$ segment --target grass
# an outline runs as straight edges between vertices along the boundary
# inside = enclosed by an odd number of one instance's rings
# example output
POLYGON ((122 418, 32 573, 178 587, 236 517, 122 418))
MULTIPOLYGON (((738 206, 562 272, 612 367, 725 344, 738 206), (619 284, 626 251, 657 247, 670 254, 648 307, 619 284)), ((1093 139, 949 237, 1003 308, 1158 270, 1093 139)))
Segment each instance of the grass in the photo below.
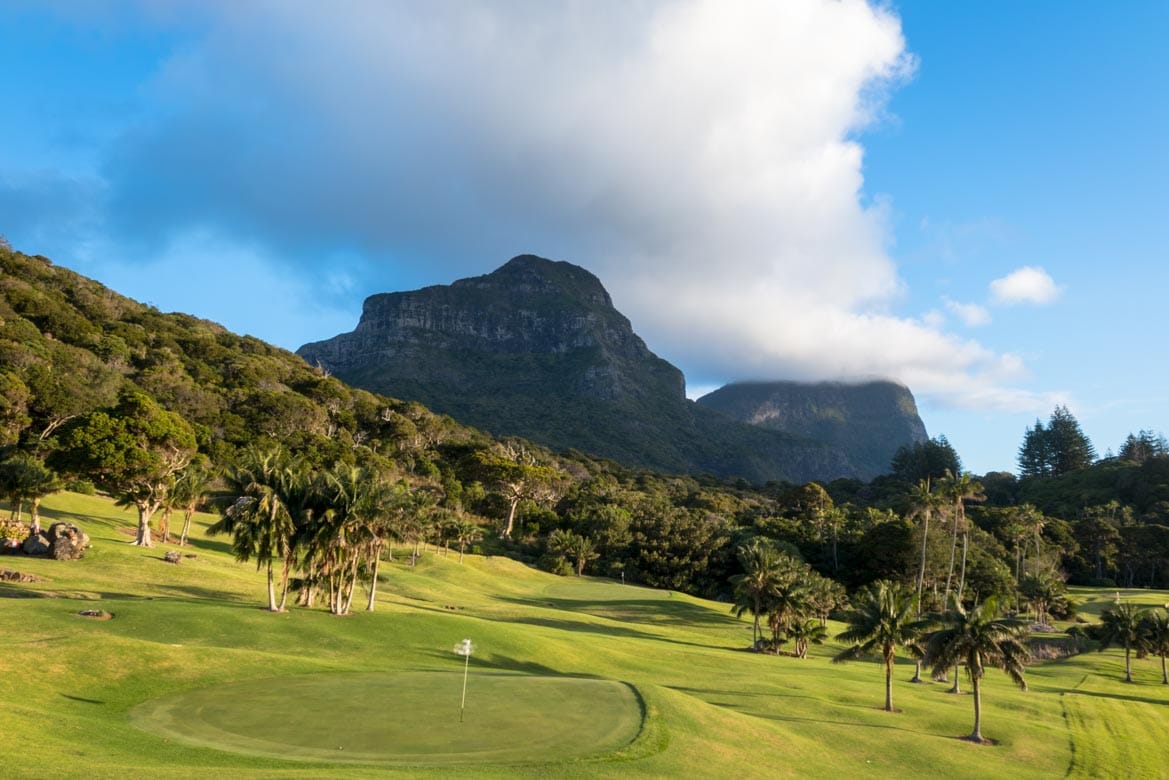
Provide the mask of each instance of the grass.
MULTIPOLYGON (((1118 649, 1036 664, 1028 670, 1029 692, 1014 689, 1002 673, 991 672, 984 685, 984 733, 998 744, 984 748, 956 739, 969 732, 973 715, 969 695, 949 695, 941 684, 909 685, 912 665, 898 662, 893 714, 883 712, 883 675, 877 662, 829 663, 838 646, 813 647, 807 660, 749 654, 750 622, 732 618, 725 604, 595 579, 556 578, 500 557, 427 555, 412 569, 401 554, 385 565, 377 611, 338 618, 316 609, 267 614, 262 573, 232 560, 223 539, 206 540, 201 517, 181 565, 163 562, 164 545, 146 551, 126 544, 135 517, 98 498, 62 494, 46 501, 45 519, 74 519, 93 537, 94 548, 77 563, 6 556, 0 566, 46 578, 34 584, 0 583, 0 762, 5 777, 204 777, 212 771, 236 777, 444 777, 605 776, 948 777, 1046 777, 1157 776, 1169 760, 1169 686, 1162 686, 1156 659, 1134 661, 1135 684, 1122 683, 1123 657, 1118 649), (465 728, 455 732, 462 661, 451 648, 467 636, 474 641, 465 728), (115 615, 97 622, 77 614, 97 607, 115 615)), ((1089 616, 1110 604, 1115 592, 1078 592, 1089 616)), ((1167 593, 1135 591, 1130 595, 1151 606, 1169 601, 1167 593)))

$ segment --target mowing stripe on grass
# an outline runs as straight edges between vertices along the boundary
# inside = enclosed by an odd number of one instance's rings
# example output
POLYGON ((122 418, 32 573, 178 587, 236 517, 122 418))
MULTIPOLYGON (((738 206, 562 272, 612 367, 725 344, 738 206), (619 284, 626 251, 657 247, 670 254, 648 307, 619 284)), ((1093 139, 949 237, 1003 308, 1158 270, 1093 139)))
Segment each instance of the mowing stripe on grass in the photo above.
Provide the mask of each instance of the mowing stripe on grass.
POLYGON ((1098 695, 1068 692, 1062 695, 1064 711, 1071 735, 1073 755, 1069 776, 1087 778, 1163 778, 1169 766, 1169 749, 1165 745, 1163 706, 1098 695))

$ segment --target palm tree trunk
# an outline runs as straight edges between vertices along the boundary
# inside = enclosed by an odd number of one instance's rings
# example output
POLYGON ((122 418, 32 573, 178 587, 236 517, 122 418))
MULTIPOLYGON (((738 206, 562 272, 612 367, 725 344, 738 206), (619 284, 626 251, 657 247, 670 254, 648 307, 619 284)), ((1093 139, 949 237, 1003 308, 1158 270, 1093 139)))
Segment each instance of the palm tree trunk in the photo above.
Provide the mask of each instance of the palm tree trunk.
POLYGON ((289 585, 291 562, 290 557, 286 555, 283 561, 280 581, 281 583, 281 593, 278 610, 281 612, 285 611, 289 585))
POLYGON ((1126 641, 1125 648, 1125 664, 1126 668, 1125 673, 1125 682, 1132 683, 1131 668, 1131 649, 1129 643, 1126 641))
POLYGON ((981 706, 979 676, 973 674, 973 696, 975 717, 973 730, 969 737, 970 740, 981 743, 983 739, 981 732, 981 706))
POLYGON ((885 657, 885 711, 889 712, 893 712, 892 701, 892 694, 893 688, 892 684, 893 670, 893 660, 889 657, 885 657))
POLYGON ((160 521, 159 537, 162 543, 165 544, 169 543, 169 524, 172 511, 169 506, 163 507, 162 517, 160 521))
POLYGON ((915 670, 914 675, 909 682, 916 683, 923 683, 921 676, 922 661, 919 659, 915 661, 915 670))
POLYGON ((1161 655, 1161 663, 1163 680, 1163 684, 1169 685, 1169 671, 1167 671, 1166 662, 1166 656, 1163 652, 1161 655))
MULTIPOLYGON (((923 513, 923 534, 921 559, 917 589, 918 609, 920 615, 921 606, 920 604, 922 596, 927 553, 927 542, 929 526, 929 513, 923 513)), ((920 670, 920 662, 917 669, 920 670)))
POLYGON ((367 611, 374 611, 380 558, 380 545, 376 545, 373 551, 372 558, 372 565, 371 582, 367 607, 367 611))
POLYGON ((31 506, 30 510, 31 520, 31 533, 34 535, 41 533, 41 528, 39 518, 39 507, 42 497, 38 496, 34 496, 31 500, 31 506))
POLYGON ((760 598, 755 598, 755 608, 753 611, 754 620, 753 621, 753 644, 752 649, 754 652, 758 652, 759 644, 758 646, 760 631, 760 617, 761 607, 760 598))
POLYGON ((968 540, 969 536, 968 532, 964 532, 963 537, 962 556, 961 563, 960 576, 957 593, 959 601, 961 601, 964 589, 964 585, 968 548, 968 540))
POLYGON ((951 585, 956 555, 957 541, 957 526, 958 520, 955 514, 952 531, 952 540, 950 560, 945 590, 945 595, 948 601, 951 591, 951 585))
POLYGON ((952 687, 948 692, 954 694, 961 694, 960 685, 960 668, 959 664, 955 664, 954 670, 955 676, 952 687))
POLYGON ((193 510, 184 510, 184 521, 179 542, 179 546, 185 546, 187 543, 188 535, 193 514, 193 510))
POLYGON ((271 560, 269 560, 267 566, 267 584, 269 603, 268 609, 272 612, 279 612, 276 600, 275 589, 275 583, 274 572, 271 560))

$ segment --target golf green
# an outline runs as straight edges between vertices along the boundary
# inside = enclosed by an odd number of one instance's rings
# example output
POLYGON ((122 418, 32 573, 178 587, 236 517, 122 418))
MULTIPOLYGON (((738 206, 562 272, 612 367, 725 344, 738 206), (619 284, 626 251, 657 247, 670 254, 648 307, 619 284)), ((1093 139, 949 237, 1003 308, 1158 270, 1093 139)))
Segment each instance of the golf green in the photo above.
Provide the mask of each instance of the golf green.
POLYGON ((234 752, 297 760, 408 764, 501 763, 577 759, 613 752, 632 742, 641 729, 643 714, 639 697, 629 685, 612 680, 472 672, 467 683, 466 706, 460 723, 461 672, 349 673, 314 674, 275 679, 262 679, 190 691, 146 702, 130 712, 134 725, 180 742, 234 752))

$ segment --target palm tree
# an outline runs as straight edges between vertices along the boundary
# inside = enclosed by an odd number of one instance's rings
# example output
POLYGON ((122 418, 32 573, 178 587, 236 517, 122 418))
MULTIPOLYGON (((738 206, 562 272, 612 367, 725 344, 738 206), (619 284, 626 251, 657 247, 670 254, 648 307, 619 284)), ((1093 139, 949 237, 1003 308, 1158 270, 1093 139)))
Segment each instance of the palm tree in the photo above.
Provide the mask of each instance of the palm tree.
MULTIPOLYGON (((918 614, 920 615, 927 558, 927 545, 930 520, 935 510, 941 508, 943 497, 933 490, 929 477, 918 481, 916 486, 910 490, 910 517, 917 516, 922 517, 922 533, 921 556, 916 592, 918 614)), ((912 682, 918 683, 922 682, 921 673, 921 659, 919 654, 915 658, 915 668, 912 682)))
POLYGON ((737 552, 739 560, 744 569, 743 573, 731 577, 734 599, 733 613, 737 618, 749 610, 753 616, 753 639, 752 648, 757 651, 759 647, 760 631, 760 618, 764 613, 765 600, 773 585, 777 569, 777 550, 767 541, 757 537, 747 544, 739 547, 737 552))
POLYGON ((0 491, 10 499, 13 508, 12 515, 13 521, 20 522, 22 509, 25 501, 29 502, 30 507, 31 525, 30 532, 34 535, 41 533, 39 518, 39 506, 44 496, 63 490, 63 484, 56 474, 35 457, 24 453, 18 453, 0 462, 0 491))
POLYGON ((1098 650, 1102 651, 1114 644, 1124 645, 1125 653, 1125 682, 1132 683, 1131 666, 1131 654, 1134 649, 1142 653, 1145 648, 1145 636, 1143 623, 1150 612, 1144 609, 1139 609, 1133 604, 1125 602, 1112 609, 1104 610, 1101 614, 1101 621, 1095 628, 1094 634, 1099 643, 1098 650))
POLYGON ((818 618, 808 618, 801 621, 795 621, 787 629, 788 638, 792 639, 794 643, 794 655, 798 658, 806 658, 809 644, 822 644, 828 635, 827 629, 818 618))
POLYGON ((466 546, 471 543, 481 540, 483 537, 482 529, 464 516, 457 517, 452 526, 452 536, 453 540, 459 547, 459 563, 463 564, 464 553, 466 546))
POLYGON ((837 635, 837 639, 852 644, 834 657, 833 662, 838 663, 879 653, 885 668, 885 710, 892 713, 892 677, 896 650, 916 643, 931 622, 917 614, 917 601, 914 594, 896 583, 880 580, 861 591, 853 600, 853 607, 843 617, 849 628, 837 635))
POLYGON ((348 615, 362 566, 370 580, 367 611, 373 611, 381 552, 387 538, 396 532, 396 515, 407 508, 410 502, 410 490, 404 481, 389 483, 384 475, 370 468, 354 467, 339 467, 325 474, 321 488, 325 507, 317 541, 324 549, 323 559, 327 565, 330 590, 330 610, 333 614, 348 615))
POLYGON ((940 506, 940 496, 932 490, 929 477, 919 481, 910 494, 910 517, 917 516, 922 518, 922 535, 921 558, 916 591, 917 601, 920 608, 922 598, 927 555, 927 544, 929 528, 929 523, 934 511, 940 506))
POLYGON ((233 534, 232 548, 237 560, 244 562, 254 557, 258 567, 267 566, 268 610, 274 612, 284 612, 291 566, 295 561, 295 535, 304 497, 303 493, 306 481, 302 465, 291 458, 283 447, 266 451, 250 450, 244 454, 244 465, 229 470, 225 479, 229 494, 235 498, 223 512, 222 519, 207 529, 208 536, 223 532, 233 534), (273 563, 276 559, 283 563, 280 581, 281 595, 277 603, 273 563))
POLYGON ((1145 636, 1144 651, 1157 655, 1161 658, 1162 683, 1169 686, 1169 671, 1166 664, 1166 658, 1169 653, 1169 615, 1159 610, 1152 610, 1145 618, 1143 632, 1145 636))
POLYGON ((947 578, 946 597, 949 598, 955 559, 955 554, 958 535, 962 533, 963 545, 960 575, 957 591, 958 600, 962 598, 964 587, 969 535, 965 512, 965 502, 970 501, 980 502, 987 498, 982 484, 973 480, 968 472, 956 476, 949 473, 945 484, 944 493, 952 503, 952 542, 949 571, 947 578))
POLYGON ((169 505, 184 512, 184 520, 178 546, 186 546, 192 518, 194 513, 205 501, 213 479, 213 473, 206 459, 195 459, 176 475, 168 496, 169 505))
POLYGON ((973 729, 967 739, 979 743, 983 742, 981 727, 981 681, 988 666, 998 667, 1025 691, 1027 687, 1024 677, 1025 664, 1029 659, 1026 622, 1018 618, 999 617, 999 607, 997 599, 993 597, 967 611, 959 600, 953 600, 951 609, 940 620, 946 626, 930 635, 926 651, 926 660, 938 674, 958 664, 964 664, 972 684, 975 720, 973 729))
POLYGON ((764 608, 768 617, 768 623, 772 633, 772 645, 776 650, 781 642, 781 633, 788 631, 793 624, 809 617, 814 610, 813 595, 807 584, 811 580, 809 566, 786 554, 778 554, 776 564, 776 568, 771 579, 771 584, 765 594, 764 608))

